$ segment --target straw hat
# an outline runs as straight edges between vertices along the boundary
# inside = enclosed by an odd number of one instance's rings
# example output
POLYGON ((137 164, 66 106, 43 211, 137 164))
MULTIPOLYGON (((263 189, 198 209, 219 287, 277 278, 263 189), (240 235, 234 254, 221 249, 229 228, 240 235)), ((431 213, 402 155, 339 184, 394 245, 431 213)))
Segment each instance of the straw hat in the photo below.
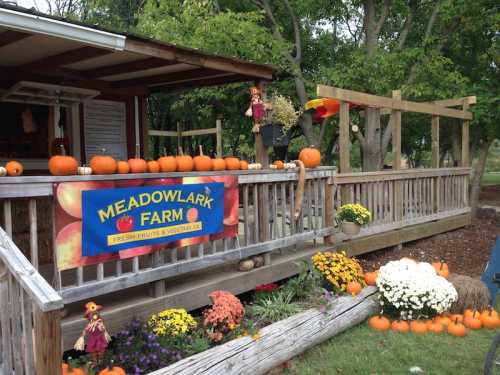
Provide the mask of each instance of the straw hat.
POLYGON ((85 306, 86 312, 85 310, 84 317, 88 317, 88 316, 102 310, 103 307, 101 305, 97 305, 95 302, 91 301, 85 304, 85 306))
POLYGON ((250 88, 250 92, 252 96, 255 95, 260 95, 260 90, 256 87, 254 86, 250 88))

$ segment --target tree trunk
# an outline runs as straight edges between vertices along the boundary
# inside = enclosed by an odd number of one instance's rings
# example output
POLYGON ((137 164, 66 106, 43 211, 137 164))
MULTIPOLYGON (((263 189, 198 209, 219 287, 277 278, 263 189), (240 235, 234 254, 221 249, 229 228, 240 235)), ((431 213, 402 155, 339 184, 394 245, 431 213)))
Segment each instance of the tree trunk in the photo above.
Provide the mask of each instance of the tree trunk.
POLYGON ((365 113, 365 131, 364 135, 365 141, 362 147, 363 163, 363 171, 379 171, 382 166, 381 132, 380 115, 380 110, 377 108, 366 108, 365 113))
POLYGON ((475 217, 477 213, 478 206, 481 187, 481 180, 484 173, 485 168, 489 150, 492 143, 494 139, 489 139, 485 140, 482 140, 479 145, 479 158, 474 168, 474 172, 471 184, 470 205, 471 203, 472 216, 475 217))

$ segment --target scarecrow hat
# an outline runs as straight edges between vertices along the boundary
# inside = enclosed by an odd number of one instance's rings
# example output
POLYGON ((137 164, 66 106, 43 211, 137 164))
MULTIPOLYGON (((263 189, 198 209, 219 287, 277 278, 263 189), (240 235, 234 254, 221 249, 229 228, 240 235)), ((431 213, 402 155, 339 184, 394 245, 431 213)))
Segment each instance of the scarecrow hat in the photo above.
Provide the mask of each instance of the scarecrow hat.
POLYGON ((249 91, 251 92, 249 93, 253 96, 254 95, 260 95, 260 91, 257 87, 253 86, 254 87, 251 87, 249 91))
POLYGON ((88 318, 88 316, 92 314, 102 310, 103 307, 101 305, 97 305, 95 302, 91 301, 85 304, 85 306, 86 312, 85 310, 84 317, 88 318))

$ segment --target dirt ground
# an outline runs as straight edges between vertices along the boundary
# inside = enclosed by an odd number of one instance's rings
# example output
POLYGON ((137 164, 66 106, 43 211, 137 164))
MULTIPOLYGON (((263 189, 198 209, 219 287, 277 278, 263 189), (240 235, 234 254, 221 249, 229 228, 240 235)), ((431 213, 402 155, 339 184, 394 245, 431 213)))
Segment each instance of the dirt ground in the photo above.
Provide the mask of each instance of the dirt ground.
POLYGON ((370 270, 377 269, 382 265, 391 260, 395 260, 405 257, 409 257, 419 261, 424 261, 431 262, 443 259, 448 263, 451 272, 476 277, 481 275, 484 269, 497 238, 500 234, 500 227, 496 225, 495 221, 483 219, 475 219, 471 226, 438 235, 428 238, 405 244, 401 250, 396 250, 393 248, 384 249, 357 257, 361 262, 365 270, 370 270))
POLYGON ((491 186, 486 186, 482 187, 480 196, 480 200, 481 204, 490 205, 500 206, 500 185, 489 185, 491 186))

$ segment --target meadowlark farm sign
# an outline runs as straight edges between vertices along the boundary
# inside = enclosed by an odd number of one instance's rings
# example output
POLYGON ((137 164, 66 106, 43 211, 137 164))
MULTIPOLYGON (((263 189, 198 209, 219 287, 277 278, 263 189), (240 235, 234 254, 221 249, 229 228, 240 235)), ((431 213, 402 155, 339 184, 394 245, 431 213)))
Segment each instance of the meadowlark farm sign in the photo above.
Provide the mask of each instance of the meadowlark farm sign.
POLYGON ((58 269, 63 270, 115 259, 123 259, 165 249, 173 251, 180 248, 222 238, 238 236, 239 205, 237 176, 208 176, 192 178, 167 178, 151 180, 65 182, 54 185, 54 196, 56 200, 55 217, 56 236, 55 247, 58 269))

